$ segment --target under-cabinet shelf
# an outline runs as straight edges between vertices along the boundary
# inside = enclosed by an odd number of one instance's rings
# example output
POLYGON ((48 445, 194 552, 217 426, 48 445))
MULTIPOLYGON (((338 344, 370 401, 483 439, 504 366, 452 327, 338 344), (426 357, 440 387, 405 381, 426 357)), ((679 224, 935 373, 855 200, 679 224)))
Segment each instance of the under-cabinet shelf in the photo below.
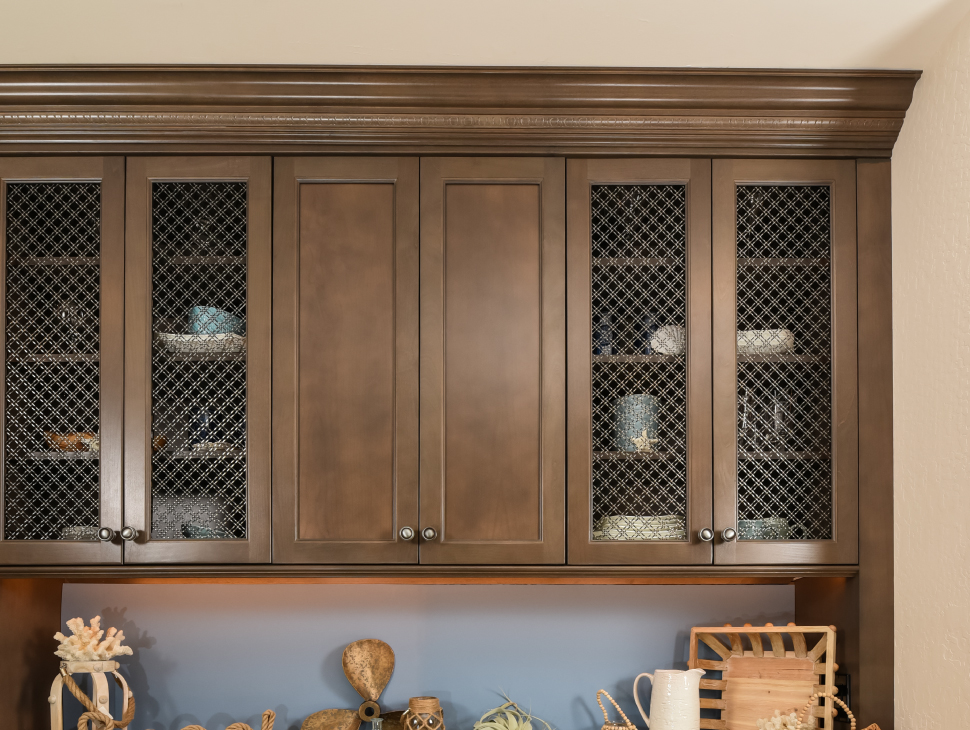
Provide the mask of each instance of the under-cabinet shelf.
POLYGON ((593 266, 616 267, 630 266, 637 267, 652 267, 684 265, 684 261, 682 258, 670 257, 593 257, 592 262, 593 266))

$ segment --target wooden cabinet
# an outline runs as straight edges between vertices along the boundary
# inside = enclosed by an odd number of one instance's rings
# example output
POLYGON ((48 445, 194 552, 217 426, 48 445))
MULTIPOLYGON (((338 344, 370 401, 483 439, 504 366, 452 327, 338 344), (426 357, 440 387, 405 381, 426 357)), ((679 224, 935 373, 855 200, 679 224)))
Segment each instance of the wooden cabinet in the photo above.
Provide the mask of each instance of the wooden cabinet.
POLYGON ((855 563, 858 559, 858 462, 859 454, 857 314, 856 165, 854 161, 715 160, 713 170, 713 280, 715 527, 717 563, 855 563), (737 531, 736 539, 721 539, 724 529, 737 531))
POLYGON ((570 161, 569 191, 570 469, 570 562, 584 563, 851 564, 858 560, 858 454, 855 163, 848 161, 679 160, 570 161))
POLYGON ((569 562, 584 564, 711 564, 713 543, 700 540, 698 532, 712 525, 711 400, 711 160, 570 160, 568 183, 569 254, 568 265, 569 383, 569 562))
POLYGON ((125 526, 125 561, 135 563, 174 562, 236 563, 270 561, 270 471, 271 159, 263 158, 129 158, 127 176, 125 327, 125 526))
POLYGON ((421 563, 541 564, 565 562, 565 309, 564 160, 553 158, 493 159, 429 158, 422 159, 421 194, 421 563))
POLYGON ((284 563, 416 563, 418 559, 418 158, 285 158, 276 160, 274 268, 274 561, 284 563))
POLYGON ((124 312, 124 157, 0 159, 0 249, 3 271, 0 307, 3 323, 2 430, 0 564, 119 563, 122 557, 120 542, 98 539, 101 527, 117 531, 121 524, 124 312))

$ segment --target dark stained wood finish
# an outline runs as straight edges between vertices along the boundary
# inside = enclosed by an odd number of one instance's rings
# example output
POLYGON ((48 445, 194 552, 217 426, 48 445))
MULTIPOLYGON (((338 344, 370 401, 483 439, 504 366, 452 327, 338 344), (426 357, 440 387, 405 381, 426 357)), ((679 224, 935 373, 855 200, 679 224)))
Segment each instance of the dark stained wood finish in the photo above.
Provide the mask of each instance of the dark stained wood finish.
POLYGON ((438 537, 421 542, 421 563, 564 563, 565 326, 564 160, 560 159, 496 159, 434 158, 421 160, 421 529, 434 528, 438 537))
POLYGON ((125 563, 201 562, 210 563, 270 562, 271 556, 270 468, 271 308, 271 158, 135 158, 128 158, 127 181, 125 327, 125 524, 137 529, 137 538, 125 544, 125 563), (151 183, 157 181, 216 181, 229 180, 248 181, 247 323, 248 537, 243 540, 150 540, 151 446, 151 183))
POLYGON ((713 358, 715 563, 856 563, 858 559, 858 436, 856 283, 856 192, 855 163, 848 161, 715 160, 713 164, 713 358), (736 275, 735 186, 746 183, 795 183, 828 184, 832 185, 833 387, 833 496, 834 500, 833 541, 720 541, 720 532, 727 527, 737 528, 736 409, 736 275))
POLYGON ((51 638, 57 630, 65 630, 61 623, 61 607, 62 579, 40 578, 26 579, 4 578, 0 580, 0 616, 11 629, 6 639, 5 660, 0 665, 0 709, 6 730, 33 730, 50 727, 50 706, 47 700, 59 667, 59 659, 53 652, 57 645, 51 638))
POLYGON ((256 67, 169 66, 87 67, 20 66, 0 68, 0 140, 7 154, 59 151, 165 153, 318 153, 573 154, 615 157, 631 155, 832 156, 889 155, 920 72, 691 69, 256 67))
POLYGON ((711 161, 707 159, 649 160, 570 160, 568 164, 568 231, 567 292, 568 354, 568 523, 570 564, 710 564, 713 556, 712 544, 698 540, 698 530, 712 526, 711 420, 711 161), (591 538, 591 396, 590 185, 597 184, 686 184, 688 213, 687 250, 688 412, 688 542, 660 542, 594 542, 591 538))
POLYGON ((403 526, 418 530, 418 159, 389 158, 279 158, 275 169, 274 318, 274 562, 415 563, 418 557, 418 540, 404 541, 398 534, 403 526))
MULTIPOLYGON (((46 158, 28 159, 0 158, 0 256, 5 262, 6 183, 17 181, 101 181, 101 371, 100 394, 101 437, 101 483, 100 524, 118 531, 121 527, 122 483, 122 447, 124 348, 124 213, 125 178, 124 159, 120 157, 103 158, 46 158)), ((3 541, 0 526, 0 564, 71 564, 120 562, 122 558, 120 542, 36 541, 3 541)), ((6 322, 5 303, 5 275, 0 277, 0 321, 6 322)), ((0 381, 0 420, 5 402, 4 386, 6 379, 5 368, 0 381)), ((0 488, 0 515, 2 511, 3 492, 0 488)), ((0 441, 0 455, 5 452, 0 441)))
POLYGON ((853 694, 862 718, 867 722, 876 722, 884 730, 892 730, 894 723, 894 647, 890 637, 894 637, 893 494, 893 430, 891 164, 888 159, 878 160, 860 160, 857 165, 858 206, 859 366, 859 409, 860 517, 859 552, 860 574, 858 579, 859 607, 860 678, 853 678, 853 694))

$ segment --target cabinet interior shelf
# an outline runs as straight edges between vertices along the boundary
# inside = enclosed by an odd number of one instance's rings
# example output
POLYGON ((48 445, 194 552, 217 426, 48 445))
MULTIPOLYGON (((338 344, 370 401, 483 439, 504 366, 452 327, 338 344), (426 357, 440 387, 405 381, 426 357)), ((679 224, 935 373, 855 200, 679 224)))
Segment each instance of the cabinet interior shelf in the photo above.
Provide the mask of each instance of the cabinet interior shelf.
POLYGON ((597 460, 663 460, 675 457, 675 453, 658 451, 652 452, 636 452, 614 451, 593 451, 593 458, 597 460))
POLYGON ((628 266, 651 267, 684 265, 684 260, 680 258, 670 257, 635 257, 631 258, 623 257, 593 257, 592 262, 593 266, 616 267, 628 266))
POLYGON ((246 256, 172 256, 161 259, 160 263, 164 265, 183 266, 192 266, 207 265, 218 266, 239 265, 243 266, 246 265, 246 256))
POLYGON ((100 359, 100 355, 96 354, 27 354, 25 355, 12 356, 7 359, 7 363, 41 363, 64 362, 84 362, 97 363, 100 359))
POLYGON ((100 266, 100 257, 21 257, 8 257, 7 262, 8 265, 24 266, 62 266, 66 267, 77 266, 100 266))
POLYGON ((829 257, 805 258, 793 258, 738 258, 737 263, 738 267, 756 267, 760 268, 773 267, 803 267, 807 266, 822 267, 827 267, 831 264, 829 257))
POLYGON ((654 354, 646 355, 592 355, 592 362, 640 363, 661 362, 672 362, 684 360, 684 354, 678 355, 654 354))
POLYGON ((746 461, 767 460, 812 460, 831 459, 831 454, 824 452, 798 451, 753 451, 749 452, 738 452, 738 459, 746 461))
POLYGON ((188 451, 163 451, 156 452, 153 456, 177 460, 240 460, 244 458, 245 454, 242 450, 236 451, 220 452, 214 451, 210 452, 188 451))
POLYGON ((236 353, 166 353, 165 358, 173 361, 190 362, 217 361, 245 361, 246 357, 246 352, 240 352, 236 353))
POLYGON ((831 359, 827 356, 817 355, 782 353, 777 354, 737 354, 737 362, 742 363, 825 363, 831 359))
POLYGON ((31 452, 21 456, 10 456, 11 459, 31 461, 91 461, 99 459, 100 454, 96 452, 31 452))

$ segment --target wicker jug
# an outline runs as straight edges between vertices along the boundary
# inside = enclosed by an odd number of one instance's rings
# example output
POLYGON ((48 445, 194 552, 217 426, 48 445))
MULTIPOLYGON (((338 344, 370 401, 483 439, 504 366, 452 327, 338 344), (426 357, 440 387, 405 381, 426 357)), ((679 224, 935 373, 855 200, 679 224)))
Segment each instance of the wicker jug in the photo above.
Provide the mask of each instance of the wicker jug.
POLYGON ((597 702, 604 716, 604 723, 601 730, 636 730, 635 726, 633 725, 623 711, 609 693, 602 689, 597 692, 597 702), (609 719, 608 714, 600 698, 604 694, 617 710, 624 722, 622 723, 614 722, 609 719))
POLYGON ((443 712, 437 697, 411 697, 409 701, 409 706, 401 718, 401 722, 407 730, 445 730, 445 724, 443 718, 443 712))
MULTIPOLYGON (((832 694, 825 692, 820 692, 813 695, 798 716, 798 725, 800 728, 804 720, 805 716, 810 710, 813 704, 820 698, 830 698, 844 710, 850 719, 850 730, 856 730, 857 724, 855 716, 844 702, 840 699, 832 694)), ((864 730, 880 730, 879 726, 874 723, 865 728, 864 730)), ((828 721, 825 726, 828 727, 828 721)))

